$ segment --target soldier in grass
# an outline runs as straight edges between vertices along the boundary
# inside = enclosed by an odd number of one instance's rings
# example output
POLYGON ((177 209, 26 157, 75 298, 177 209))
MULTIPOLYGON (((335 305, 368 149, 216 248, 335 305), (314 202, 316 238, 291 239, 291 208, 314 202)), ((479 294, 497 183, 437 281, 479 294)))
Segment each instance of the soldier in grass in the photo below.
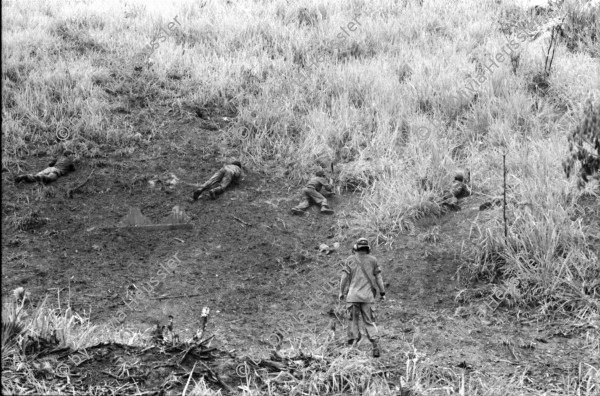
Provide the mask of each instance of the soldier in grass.
POLYGON ((70 172, 75 170, 73 156, 73 152, 69 150, 65 150, 62 155, 51 162, 48 167, 36 174, 24 174, 20 175, 15 178, 15 183, 24 182, 35 182, 50 183, 57 180, 60 177, 65 175, 70 172))
POLYGON ((322 214, 333 214, 334 212, 329 206, 326 196, 328 197, 334 195, 333 187, 325 177, 325 173, 322 169, 315 173, 315 175, 309 182, 303 190, 303 199, 300 204, 292 209, 292 214, 303 214, 305 210, 309 208, 312 202, 320 206, 322 214))
POLYGON ((350 325, 348 329, 348 345, 355 345, 360 340, 361 336, 359 329, 359 316, 363 319, 366 333, 373 346, 373 357, 380 357, 379 333, 375 323, 374 310, 375 297, 378 289, 380 296, 380 301, 385 301, 385 290, 380 267, 375 257, 370 255, 370 246, 367 238, 360 238, 354 246, 352 255, 346 259, 340 284, 339 300, 346 300, 346 305, 349 315, 350 325))
POLYGON ((242 165, 240 161, 235 160, 223 167, 217 172, 205 183, 193 193, 193 200, 196 201, 204 191, 209 190, 210 197, 214 200, 216 196, 224 192, 224 191, 231 183, 240 181, 244 176, 242 165))
POLYGON ((461 209, 458 206, 458 200, 467 196, 471 196, 471 189, 468 184, 468 180, 465 180, 464 173, 460 171, 455 173, 454 180, 450 189, 450 190, 445 192, 442 198, 441 205, 445 206, 452 209, 461 209))

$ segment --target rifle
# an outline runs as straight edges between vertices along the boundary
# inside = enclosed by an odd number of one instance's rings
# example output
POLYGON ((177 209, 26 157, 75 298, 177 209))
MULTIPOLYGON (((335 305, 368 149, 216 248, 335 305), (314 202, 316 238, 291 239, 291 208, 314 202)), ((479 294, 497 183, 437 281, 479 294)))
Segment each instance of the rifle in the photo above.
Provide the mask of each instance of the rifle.
POLYGON ((336 327, 344 328, 345 326, 344 322, 346 319, 346 306, 345 302, 336 299, 336 301, 326 314, 330 317, 328 328, 335 334, 336 327))
POLYGON ((333 176, 334 174, 334 162, 333 160, 330 164, 330 172, 331 170, 329 181, 330 186, 331 184, 332 190, 331 192, 333 196, 334 195, 336 194, 335 187, 335 181, 333 176))

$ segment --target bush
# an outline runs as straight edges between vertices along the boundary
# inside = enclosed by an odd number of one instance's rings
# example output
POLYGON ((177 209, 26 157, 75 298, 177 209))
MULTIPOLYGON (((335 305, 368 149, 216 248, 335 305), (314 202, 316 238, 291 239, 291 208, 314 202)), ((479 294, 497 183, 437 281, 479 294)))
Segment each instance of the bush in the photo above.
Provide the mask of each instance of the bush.
POLYGON ((598 179, 598 172, 600 169, 600 100, 589 98, 586 103, 583 118, 581 122, 572 132, 568 139, 570 156, 563 163, 563 167, 568 178, 573 172, 573 167, 576 162, 580 163, 581 167, 578 173, 578 185, 581 189, 589 180, 589 176, 598 179))
POLYGON ((600 1, 597 0, 585 1, 578 0, 565 3, 565 17, 562 25, 563 35, 568 49, 572 51, 588 51, 592 57, 600 57, 600 1))

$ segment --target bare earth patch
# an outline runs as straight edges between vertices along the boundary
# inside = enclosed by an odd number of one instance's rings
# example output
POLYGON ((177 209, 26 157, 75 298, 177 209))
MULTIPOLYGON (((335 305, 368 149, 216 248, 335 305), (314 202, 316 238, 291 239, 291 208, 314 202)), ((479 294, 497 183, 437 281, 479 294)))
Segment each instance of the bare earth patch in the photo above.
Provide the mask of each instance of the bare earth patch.
MULTIPOLYGON (((357 205, 358 197, 344 193, 333 200, 334 216, 320 216, 315 209, 301 218, 288 213, 296 203, 300 185, 291 185, 284 179, 250 170, 245 181, 213 201, 203 197, 196 203, 188 202, 193 188, 184 183, 148 182, 170 173, 186 183, 199 183, 208 177, 233 153, 217 148, 218 134, 198 128, 197 121, 184 120, 167 127, 173 139, 161 141, 143 152, 126 157, 108 157, 85 161, 77 171, 48 187, 12 184, 10 174, 3 172, 3 218, 25 215, 32 207, 48 220, 17 231, 4 221, 2 290, 23 286, 30 291, 35 302, 47 294, 65 304, 66 295, 76 313, 89 313, 94 323, 114 322, 121 330, 147 332, 158 323, 166 324, 168 315, 174 316, 174 331, 183 341, 192 337, 198 327, 202 306, 212 309, 206 333, 213 336, 206 367, 195 366, 194 379, 203 377, 215 388, 234 389, 249 380, 235 371, 250 356, 257 362, 269 360, 275 339, 279 353, 289 360, 298 360, 300 350, 329 346, 323 358, 333 360, 352 353, 344 344, 343 322, 336 325, 335 336, 331 338, 332 311, 339 312, 336 289, 315 302, 311 296, 327 282, 339 282, 339 262, 349 253, 354 238, 344 225, 349 210, 357 205), (193 230, 142 231, 102 229, 116 224, 134 205, 155 222, 165 217, 176 204, 192 217, 193 230), (180 263, 151 293, 132 305, 127 299, 128 290, 140 289, 176 253, 180 263), (319 244, 340 242, 340 250, 328 255, 319 253, 319 244), (95 176, 69 199, 65 192, 83 181, 95 167, 95 176), (34 195, 51 187, 56 194, 36 201, 34 195), (122 321, 114 321, 119 310, 126 313, 122 321)), ((405 389, 419 376, 452 388, 464 381, 522 381, 522 389, 547 390, 581 377, 599 355, 585 343, 585 333, 595 329, 583 326, 579 333, 565 332, 559 319, 541 323, 527 313, 484 303, 455 303, 456 293, 464 286, 456 275, 464 242, 468 244, 479 215, 499 215, 498 211, 479 212, 482 199, 475 195, 460 202, 463 210, 419 221, 414 230, 373 251, 383 268, 389 299, 377 308, 384 352, 380 360, 371 359, 369 340, 362 340, 357 352, 374 366, 373 376, 383 378, 392 389, 405 389)), ((91 357, 79 366, 73 367, 72 350, 53 354, 55 359, 81 375, 78 386, 108 386, 113 389, 166 390, 181 392, 194 363, 189 359, 168 367, 186 350, 183 345, 167 348, 102 344, 85 350, 91 357), (130 367, 127 379, 118 366, 130 367)), ((41 166, 48 158, 28 158, 31 167, 41 166)), ((282 371, 263 363, 267 378, 282 371)), ((49 382, 67 384, 67 377, 49 376, 49 382)))

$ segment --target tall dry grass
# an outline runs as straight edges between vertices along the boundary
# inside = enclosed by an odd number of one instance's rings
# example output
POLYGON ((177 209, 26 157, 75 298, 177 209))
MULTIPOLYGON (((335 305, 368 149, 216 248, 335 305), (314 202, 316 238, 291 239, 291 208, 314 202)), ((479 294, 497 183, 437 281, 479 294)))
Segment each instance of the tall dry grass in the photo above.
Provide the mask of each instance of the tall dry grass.
POLYGON ((40 350, 48 343, 57 346, 79 349, 89 345, 90 337, 96 327, 91 324, 88 319, 73 312, 69 306, 61 308, 53 308, 48 306, 45 299, 39 303, 35 309, 30 308, 30 303, 23 292, 23 296, 4 296, 2 308, 2 394, 20 394, 29 393, 33 390, 40 394, 48 394, 56 392, 56 387, 40 378, 40 373, 60 373, 60 364, 56 358, 48 358, 38 362, 36 357, 40 350))
MULTIPOLYGON (((124 328, 114 329, 107 324, 92 324, 88 313, 81 314, 72 310, 69 297, 62 303, 59 294, 57 306, 47 303, 47 297, 34 304, 28 297, 24 298, 9 295, 3 296, 2 313, 2 394, 10 395, 29 394, 62 394, 67 393, 62 385, 52 379, 65 376, 66 365, 60 362, 54 354, 38 358, 39 353, 56 348, 67 348, 85 352, 85 348, 108 341, 129 345, 146 346, 151 342, 149 336, 137 330, 124 328)), ((106 389, 99 386, 95 390, 90 388, 90 395, 102 391, 106 393, 106 389)), ((118 390, 112 390, 114 394, 118 394, 118 390)))

